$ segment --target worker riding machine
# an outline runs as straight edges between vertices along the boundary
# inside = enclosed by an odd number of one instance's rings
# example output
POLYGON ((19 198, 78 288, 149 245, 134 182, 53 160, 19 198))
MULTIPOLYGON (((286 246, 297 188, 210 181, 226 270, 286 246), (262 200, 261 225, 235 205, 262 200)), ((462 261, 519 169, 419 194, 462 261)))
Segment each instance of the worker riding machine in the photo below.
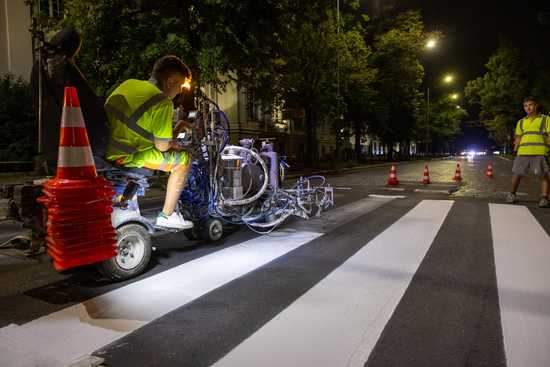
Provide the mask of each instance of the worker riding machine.
MULTIPOLYGON (((274 150, 272 142, 268 140, 256 151, 253 139, 241 139, 238 145, 230 145, 230 127, 228 118, 216 104, 197 88, 191 104, 191 112, 183 113, 183 103, 179 103, 175 120, 186 119, 194 125, 193 131, 178 135, 179 142, 191 155, 192 163, 187 186, 181 194, 177 208, 187 220, 194 222, 194 227, 183 231, 183 235, 192 240, 219 241, 230 226, 245 226, 255 232, 266 234, 274 230, 292 215, 306 219, 333 205, 333 190, 321 176, 303 177, 288 189, 282 186, 288 166, 274 150)), ((38 91, 38 122, 43 148, 54 155, 59 137, 59 124, 64 85, 77 87, 97 172, 110 182, 115 193, 112 204, 111 222, 117 233, 117 255, 98 264, 99 271, 108 278, 115 280, 128 279, 141 273, 148 267, 153 249, 152 235, 168 232, 166 228, 156 228, 154 218, 149 218, 140 211, 138 197, 143 196, 149 187, 149 178, 154 172, 141 168, 126 168, 114 165, 103 159, 109 133, 103 104, 90 87, 78 68, 62 53, 63 47, 45 41, 43 32, 32 31, 37 43, 38 61, 33 69, 33 88, 38 91)), ((45 210, 35 203, 42 194, 42 185, 46 180, 41 179, 28 184, 0 186, 0 198, 9 203, 7 218, 13 218, 23 222, 23 226, 32 230, 32 239, 28 240, 28 253, 36 254, 41 246, 46 246, 46 225, 45 210)), ((47 151, 43 154, 49 158, 48 164, 52 164, 52 157, 47 151)))
MULTIPOLYGON (((274 150, 271 140, 264 141, 259 151, 255 149, 253 139, 241 139, 238 145, 229 145, 230 130, 228 118, 212 100, 202 95, 196 97, 198 110, 190 112, 186 118, 194 125, 193 132, 180 134, 179 143, 192 155, 192 164, 188 178, 188 184, 181 194, 177 209, 187 219, 194 223, 194 228, 181 231, 190 240, 202 240, 214 242, 220 240, 228 227, 245 226, 257 233, 267 234, 274 230, 291 216, 297 216, 305 219, 320 215, 321 211, 333 205, 333 189, 322 176, 302 177, 288 189, 282 186, 288 166, 274 150)), ((148 186, 148 177, 152 175, 151 170, 112 166, 96 156, 97 172, 110 180, 116 193, 113 203, 112 222, 118 234, 118 255, 99 264, 100 273, 111 279, 120 280, 132 277, 145 270, 150 260, 153 248, 151 239, 152 235, 169 231, 164 228, 155 227, 154 220, 141 214, 138 197, 143 196, 148 186)))

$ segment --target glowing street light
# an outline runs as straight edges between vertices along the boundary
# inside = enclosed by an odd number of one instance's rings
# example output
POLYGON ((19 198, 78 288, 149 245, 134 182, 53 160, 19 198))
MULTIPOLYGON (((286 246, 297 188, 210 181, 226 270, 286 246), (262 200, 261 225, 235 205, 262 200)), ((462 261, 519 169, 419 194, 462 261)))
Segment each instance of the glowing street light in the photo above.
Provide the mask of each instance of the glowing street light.
POLYGON ((455 93, 450 96, 452 100, 457 100, 459 97, 460 96, 456 93, 455 93))
POLYGON ((443 80, 446 84, 449 84, 453 82, 454 80, 454 76, 452 74, 449 74, 445 75, 445 76, 443 80))
POLYGON ((426 44, 426 48, 428 49, 432 49, 436 47, 437 45, 437 40, 435 39, 431 39, 427 40, 426 44))

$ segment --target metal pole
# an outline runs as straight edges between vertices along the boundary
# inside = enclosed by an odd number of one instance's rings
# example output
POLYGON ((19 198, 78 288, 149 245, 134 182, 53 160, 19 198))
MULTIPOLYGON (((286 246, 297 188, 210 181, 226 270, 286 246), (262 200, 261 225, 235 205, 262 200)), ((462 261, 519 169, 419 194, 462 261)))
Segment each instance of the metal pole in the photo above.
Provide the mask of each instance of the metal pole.
MULTIPOLYGON (((39 40, 38 44, 37 59, 37 66, 38 88, 38 117, 37 115, 38 123, 38 155, 43 154, 43 116, 42 112, 43 108, 43 91, 42 52, 41 52, 43 40, 39 40)), ((38 14, 34 13, 33 22, 36 27, 35 30, 38 30, 40 33, 38 22, 38 17, 41 11, 40 2, 41 1, 37 1, 37 7, 34 8, 38 14)))
POLYGON ((426 147, 425 152, 426 150, 426 155, 428 155, 429 148, 430 128, 430 90, 428 86, 427 91, 427 99, 426 118, 426 147))

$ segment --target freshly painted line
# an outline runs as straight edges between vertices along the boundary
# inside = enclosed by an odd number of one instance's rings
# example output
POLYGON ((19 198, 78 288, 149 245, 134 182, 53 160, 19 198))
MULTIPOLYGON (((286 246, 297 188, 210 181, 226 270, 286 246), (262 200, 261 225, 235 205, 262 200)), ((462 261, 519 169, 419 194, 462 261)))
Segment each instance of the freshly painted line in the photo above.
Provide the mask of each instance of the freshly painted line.
POLYGON ((423 193, 432 193, 445 194, 449 194, 449 190, 439 190, 421 189, 415 189, 414 192, 423 193))
POLYGON ((103 295, 32 321, 21 326, 13 325, 0 329, 0 365, 14 367, 36 365, 43 367, 57 367, 70 365, 70 363, 119 338, 155 319, 279 257, 320 236, 321 233, 303 232, 279 232, 272 235, 259 237, 192 261, 103 295))
POLYGON ((291 305, 215 364, 216 367, 235 366, 241 367, 262 365, 264 367, 277 366, 316 366, 320 367, 363 366, 383 329, 400 300, 453 204, 453 201, 423 201, 374 239, 291 305))
POLYGON ((537 367, 550 367, 550 349, 547 344, 550 339, 550 237, 531 213, 527 207, 501 204, 490 204, 491 221, 500 309, 505 351, 508 367, 524 366, 537 367))
POLYGON ((369 197, 376 198, 382 198, 399 199, 403 199, 407 197, 403 195, 385 195, 369 194, 369 197))
POLYGON ((512 160, 508 158, 502 156, 498 156, 498 158, 503 159, 503 160, 511 162, 512 160))

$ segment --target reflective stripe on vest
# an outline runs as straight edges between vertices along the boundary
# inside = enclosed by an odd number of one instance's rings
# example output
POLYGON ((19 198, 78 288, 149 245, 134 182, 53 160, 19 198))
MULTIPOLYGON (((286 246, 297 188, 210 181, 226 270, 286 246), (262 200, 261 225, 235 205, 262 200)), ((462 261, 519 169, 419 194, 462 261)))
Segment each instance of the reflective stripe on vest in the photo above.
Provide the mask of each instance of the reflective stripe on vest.
POLYGON ((154 135, 141 127, 137 123, 139 120, 145 113, 148 109, 167 98, 164 94, 158 94, 153 96, 147 100, 139 107, 133 112, 131 116, 127 116, 122 112, 118 110, 114 107, 108 104, 105 105, 105 109, 108 113, 112 114, 115 118, 122 122, 131 130, 138 135, 151 142, 154 142, 154 135))
POLYGON ((136 148, 126 145, 120 142, 113 139, 111 139, 109 144, 113 149, 121 151, 129 155, 133 154, 138 151, 137 150, 136 148))

